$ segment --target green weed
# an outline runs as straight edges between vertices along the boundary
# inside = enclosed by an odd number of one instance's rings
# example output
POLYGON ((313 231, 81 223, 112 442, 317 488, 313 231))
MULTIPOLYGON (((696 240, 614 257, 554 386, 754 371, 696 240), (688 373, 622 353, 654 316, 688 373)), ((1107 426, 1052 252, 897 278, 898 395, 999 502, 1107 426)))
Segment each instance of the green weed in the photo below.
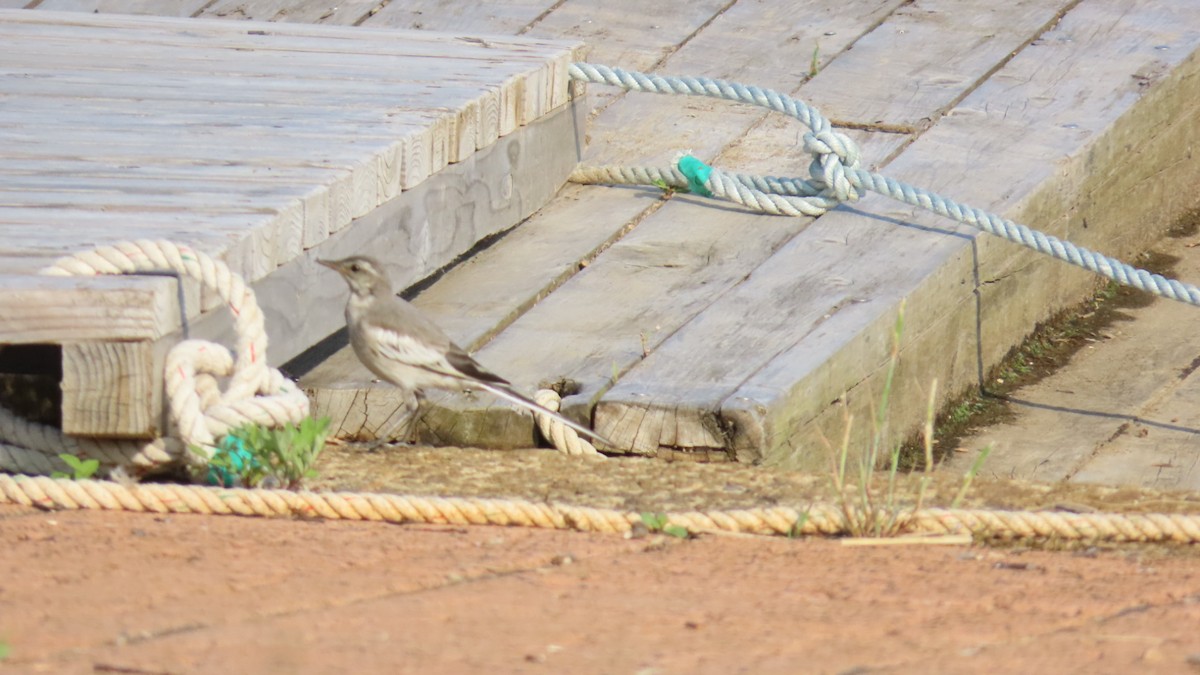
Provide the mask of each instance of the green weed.
POLYGON ((673 525, 668 523, 668 515, 661 513, 657 513, 645 512, 640 514, 641 520, 650 532, 658 532, 683 539, 689 538, 690 534, 686 528, 678 525, 673 525))
POLYGON ((64 453, 57 456, 72 469, 70 473, 59 471, 52 472, 51 477, 56 478, 79 480, 83 480, 91 478, 98 470, 100 465, 99 460, 93 458, 91 459, 83 460, 74 455, 64 453))
MULTIPOLYGON (((935 419, 938 382, 934 380, 928 395, 925 419, 921 434, 925 474, 918 480, 915 500, 907 504, 898 493, 898 478, 904 447, 902 443, 889 441, 889 410, 899 359, 901 339, 904 328, 904 306, 902 302, 892 333, 892 346, 884 379, 882 392, 872 420, 873 434, 866 452, 856 453, 856 465, 853 472, 848 468, 854 416, 844 407, 843 437, 837 449, 830 445, 832 466, 830 478, 848 533, 858 537, 890 537, 903 533, 914 514, 922 508, 935 465, 934 454, 935 419), (877 486, 877 467, 881 461, 885 464, 882 486, 877 486)), ((960 503, 989 453, 985 449, 965 477, 955 503, 960 503)))
MULTIPOLYGON (((231 431, 220 440, 216 452, 201 471, 203 479, 210 484, 226 487, 243 486, 247 487, 274 486, 296 489, 306 480, 316 476, 315 463, 324 447, 329 431, 329 418, 315 419, 307 418, 298 425, 289 424, 279 428, 269 428, 254 424, 246 424, 231 431)), ((203 455, 199 449, 193 448, 193 452, 203 455)))

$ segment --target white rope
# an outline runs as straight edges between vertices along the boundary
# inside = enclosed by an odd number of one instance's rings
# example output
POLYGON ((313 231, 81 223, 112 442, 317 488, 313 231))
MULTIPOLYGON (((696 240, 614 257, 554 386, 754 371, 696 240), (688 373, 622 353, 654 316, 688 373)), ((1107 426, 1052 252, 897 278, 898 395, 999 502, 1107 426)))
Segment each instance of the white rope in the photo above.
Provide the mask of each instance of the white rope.
POLYGON ((700 194, 730 201, 772 215, 817 216, 841 202, 855 201, 868 190, 935 213, 1092 272, 1123 285, 1200 307, 1200 288, 1128 265, 1118 260, 934 193, 860 168, 858 148, 851 138, 833 129, 831 123, 814 108, 785 94, 739 83, 700 77, 672 77, 640 73, 596 64, 574 63, 569 68, 569 76, 575 80, 617 86, 633 91, 718 98, 760 106, 795 118, 810 129, 803 137, 803 150, 814 157, 809 169, 810 179, 763 177, 726 173, 697 161, 701 171, 692 182, 678 164, 668 169, 637 167, 593 167, 577 169, 570 178, 573 182, 660 185, 678 189, 691 188, 700 194))
MULTIPOLYGON (((606 458, 587 440, 579 435, 577 431, 551 416, 543 414, 534 414, 536 422, 544 438, 548 440, 563 454, 570 456, 588 456, 602 459, 606 458)), ((534 400, 540 405, 554 412, 559 412, 561 405, 561 396, 552 389, 540 389, 535 393, 534 400)))
POLYGON ((169 271, 196 280, 220 297, 233 315, 236 334, 235 353, 216 343, 188 339, 173 347, 167 356, 164 377, 168 404, 176 437, 164 437, 145 442, 86 439, 68 436, 56 428, 25 421, 0 407, 0 469, 14 472, 46 474, 67 468, 58 458, 59 453, 98 459, 106 471, 123 466, 135 476, 190 457, 189 447, 199 448, 211 459, 217 438, 248 421, 271 427, 300 422, 309 415, 309 402, 301 389, 266 363, 267 341, 262 312, 246 283, 222 262, 189 247, 165 241, 140 240, 102 247, 62 258, 40 273, 53 276, 87 276, 169 271), (228 377, 224 390, 218 383, 228 377))

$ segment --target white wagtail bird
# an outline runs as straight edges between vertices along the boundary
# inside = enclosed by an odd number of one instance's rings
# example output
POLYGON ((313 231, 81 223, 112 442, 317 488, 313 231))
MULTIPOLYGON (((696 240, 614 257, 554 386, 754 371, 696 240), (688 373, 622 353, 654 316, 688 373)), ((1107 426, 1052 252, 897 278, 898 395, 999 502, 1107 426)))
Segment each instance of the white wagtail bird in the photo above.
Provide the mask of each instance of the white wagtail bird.
POLYGON ((508 381, 484 368, 419 311, 395 294, 381 264, 375 259, 364 256, 353 256, 339 260, 316 260, 320 264, 339 272, 349 285, 351 293, 344 311, 351 344, 360 361, 378 377, 400 388, 418 394, 426 388, 453 390, 482 389, 531 411, 536 415, 549 415, 584 435, 610 446, 608 441, 591 430, 544 407, 516 392, 508 381))

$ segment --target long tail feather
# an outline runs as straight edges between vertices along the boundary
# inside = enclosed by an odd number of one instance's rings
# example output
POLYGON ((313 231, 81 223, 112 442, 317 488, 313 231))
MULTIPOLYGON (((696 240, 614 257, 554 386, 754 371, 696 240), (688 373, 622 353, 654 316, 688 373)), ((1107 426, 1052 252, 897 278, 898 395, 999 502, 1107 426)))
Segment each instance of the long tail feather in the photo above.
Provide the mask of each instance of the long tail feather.
POLYGON ((528 409, 535 414, 547 415, 556 419, 583 435, 608 447, 614 447, 610 441, 592 430, 577 423, 558 413, 548 409, 512 390, 495 384, 474 379, 473 384, 482 388, 497 396, 517 405, 528 409))

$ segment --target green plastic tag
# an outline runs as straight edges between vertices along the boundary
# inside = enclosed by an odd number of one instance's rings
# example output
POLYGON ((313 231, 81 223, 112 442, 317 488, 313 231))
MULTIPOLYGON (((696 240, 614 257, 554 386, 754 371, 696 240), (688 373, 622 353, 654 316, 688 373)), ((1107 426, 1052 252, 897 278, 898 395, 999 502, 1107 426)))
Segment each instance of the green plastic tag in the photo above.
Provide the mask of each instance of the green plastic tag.
POLYGON ((713 196, 706 185, 713 168, 691 155, 684 155, 677 163, 678 169, 688 180, 690 193, 708 197, 713 196))

